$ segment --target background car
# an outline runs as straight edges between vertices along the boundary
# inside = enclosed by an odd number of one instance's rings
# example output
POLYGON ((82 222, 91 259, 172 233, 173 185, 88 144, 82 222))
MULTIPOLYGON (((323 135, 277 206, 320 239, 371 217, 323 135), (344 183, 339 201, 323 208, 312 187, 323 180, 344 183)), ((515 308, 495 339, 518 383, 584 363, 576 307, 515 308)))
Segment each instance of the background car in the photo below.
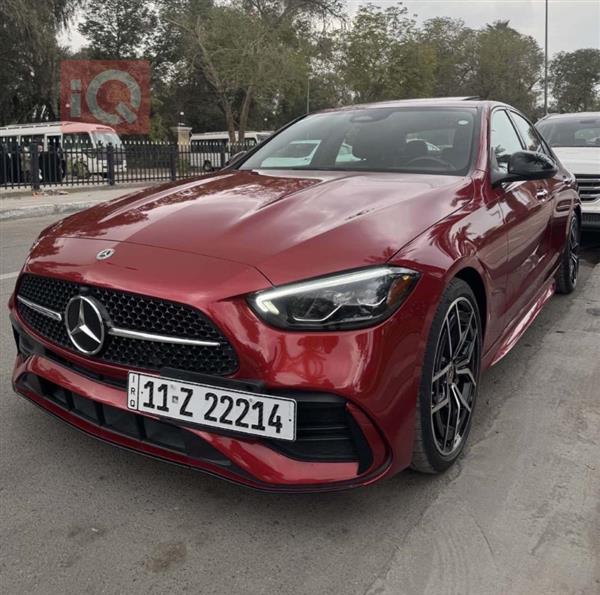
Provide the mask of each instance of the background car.
POLYGON ((575 174, 577 181, 582 202, 582 223, 583 227, 600 229, 600 112, 589 112, 585 113, 559 114, 549 115, 537 122, 536 126, 551 146, 567 169, 575 174))

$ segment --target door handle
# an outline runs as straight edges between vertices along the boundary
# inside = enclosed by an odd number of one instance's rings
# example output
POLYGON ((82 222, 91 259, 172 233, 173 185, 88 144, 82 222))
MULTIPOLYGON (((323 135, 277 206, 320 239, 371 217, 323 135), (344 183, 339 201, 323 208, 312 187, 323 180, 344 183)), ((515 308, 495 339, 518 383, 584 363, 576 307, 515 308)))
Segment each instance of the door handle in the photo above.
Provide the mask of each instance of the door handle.
POLYGON ((548 190, 543 188, 536 190, 536 198, 541 201, 545 200, 548 196, 548 190))

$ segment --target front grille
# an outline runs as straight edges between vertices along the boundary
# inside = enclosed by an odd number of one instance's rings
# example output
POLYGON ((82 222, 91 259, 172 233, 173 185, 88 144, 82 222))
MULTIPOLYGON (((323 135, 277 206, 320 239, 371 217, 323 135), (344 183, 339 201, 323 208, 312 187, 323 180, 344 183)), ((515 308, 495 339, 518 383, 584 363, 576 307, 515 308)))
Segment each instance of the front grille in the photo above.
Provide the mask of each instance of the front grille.
MULTIPOLYGON (((155 371, 163 367, 170 367, 222 376, 232 374, 238 367, 237 357, 231 345, 217 327, 199 311, 187 305, 131 293, 90 286, 48 277, 27 274, 22 277, 16 295, 63 314, 70 299, 79 294, 90 296, 103 305, 114 326, 142 332, 182 338, 219 342, 219 346, 187 345, 164 343, 108 335, 103 350, 94 358, 109 363, 155 371)), ((19 301, 17 307, 22 319, 39 334, 57 345, 75 351, 66 331, 64 323, 45 316, 19 301)))
POLYGON ((577 174, 576 178, 579 190, 579 194, 582 201, 593 201, 600 198, 600 176, 596 175, 581 175, 577 174))

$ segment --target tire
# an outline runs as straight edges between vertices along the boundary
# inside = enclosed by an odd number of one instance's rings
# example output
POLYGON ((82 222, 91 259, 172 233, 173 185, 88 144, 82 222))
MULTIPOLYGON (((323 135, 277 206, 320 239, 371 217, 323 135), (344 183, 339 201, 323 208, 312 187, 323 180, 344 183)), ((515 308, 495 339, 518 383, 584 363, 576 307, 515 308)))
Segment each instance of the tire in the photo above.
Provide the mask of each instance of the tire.
POLYGON ((427 343, 416 411, 415 438, 411 468, 424 473, 440 473, 449 468, 460 455, 469 436, 479 383, 482 337, 480 313, 475 296, 469 285, 460 279, 454 279, 449 285, 443 295, 434 317, 427 343))
POLYGON ((569 231, 565 248, 561 257, 560 265, 556 275, 556 292, 560 294, 570 294, 576 289, 579 267, 580 226, 577 215, 573 213, 569 226, 569 231))

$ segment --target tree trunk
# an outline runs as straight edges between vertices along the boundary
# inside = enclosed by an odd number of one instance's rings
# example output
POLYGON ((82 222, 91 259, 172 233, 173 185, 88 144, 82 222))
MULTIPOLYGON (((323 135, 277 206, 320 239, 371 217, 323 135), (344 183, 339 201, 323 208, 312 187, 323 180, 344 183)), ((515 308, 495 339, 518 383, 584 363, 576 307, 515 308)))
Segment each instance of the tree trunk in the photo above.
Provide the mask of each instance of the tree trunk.
POLYGON ((250 107, 252 100, 253 92, 253 88, 249 87, 246 92, 242 106, 239 121, 238 140, 240 143, 244 141, 250 107))
POLYGON ((221 101, 223 108, 225 116, 227 128, 229 136, 230 143, 236 143, 235 132, 235 121, 233 112, 231 104, 225 96, 221 96, 221 101))

